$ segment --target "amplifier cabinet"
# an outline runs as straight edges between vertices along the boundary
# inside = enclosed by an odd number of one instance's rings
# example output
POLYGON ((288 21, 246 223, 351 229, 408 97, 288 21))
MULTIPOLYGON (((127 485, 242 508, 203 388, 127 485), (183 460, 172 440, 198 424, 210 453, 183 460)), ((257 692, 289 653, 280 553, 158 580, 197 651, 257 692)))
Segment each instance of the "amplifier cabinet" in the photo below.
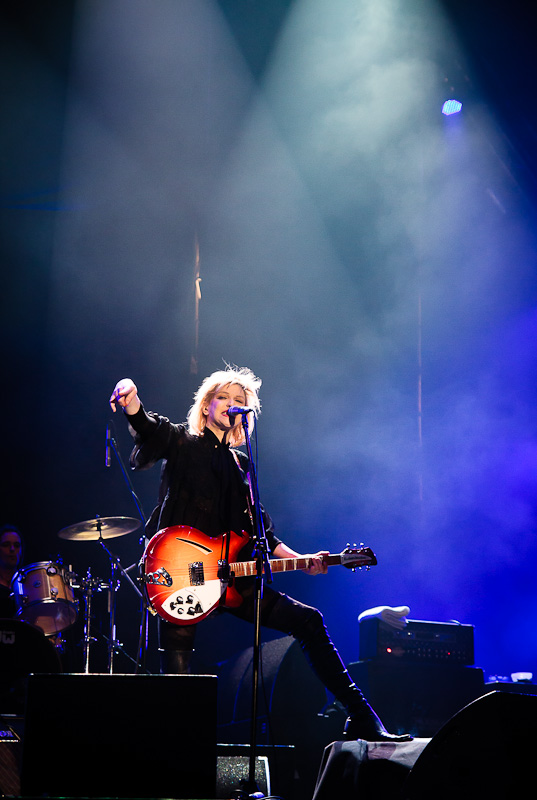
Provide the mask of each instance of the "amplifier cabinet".
POLYGON ((401 631, 388 626, 378 617, 362 619, 359 626, 359 660, 375 659, 387 663, 404 661, 411 662, 450 663, 467 666, 474 665, 474 626, 450 622, 436 622, 408 620, 406 625, 401 631))

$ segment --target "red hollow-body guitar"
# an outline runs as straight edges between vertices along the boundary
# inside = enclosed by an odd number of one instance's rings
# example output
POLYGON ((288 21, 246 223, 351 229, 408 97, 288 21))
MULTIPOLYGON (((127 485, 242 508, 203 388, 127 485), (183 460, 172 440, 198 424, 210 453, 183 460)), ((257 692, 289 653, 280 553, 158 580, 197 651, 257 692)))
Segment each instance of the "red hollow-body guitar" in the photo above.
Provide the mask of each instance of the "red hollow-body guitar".
MULTIPOLYGON (((185 625, 197 623, 206 617, 220 604, 230 608, 239 606, 243 600, 235 587, 235 579, 256 575, 256 561, 236 561, 238 554, 248 540, 248 534, 230 532, 228 562, 226 560, 227 533, 212 539, 193 527, 179 525, 165 528, 154 535, 146 547, 142 560, 142 577, 150 604, 161 617, 174 624, 185 625)), ((341 565, 351 569, 373 566, 378 562, 374 554, 368 547, 348 547, 342 553, 326 556, 325 561, 328 565, 341 565)), ((306 557, 270 559, 272 573, 307 569, 310 559, 306 557)))

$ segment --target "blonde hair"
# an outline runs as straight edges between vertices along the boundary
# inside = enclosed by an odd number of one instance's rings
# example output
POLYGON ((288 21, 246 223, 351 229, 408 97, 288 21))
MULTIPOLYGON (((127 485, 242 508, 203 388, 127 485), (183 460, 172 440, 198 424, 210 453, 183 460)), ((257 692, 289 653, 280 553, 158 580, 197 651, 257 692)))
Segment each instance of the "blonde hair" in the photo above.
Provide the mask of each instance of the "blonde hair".
MULTIPOLYGON (((218 392, 228 385, 239 385, 244 392, 246 400, 245 405, 255 412, 248 415, 248 425, 251 432, 255 417, 260 413, 261 406, 258 394, 262 381, 248 368, 226 365, 225 369, 214 372, 204 380, 194 395, 194 402, 187 415, 188 431, 194 435, 202 435, 206 425, 206 418, 204 410, 218 392)), ((230 433, 228 440, 232 446, 238 446, 245 443, 245 437, 243 426, 239 424, 230 433)))

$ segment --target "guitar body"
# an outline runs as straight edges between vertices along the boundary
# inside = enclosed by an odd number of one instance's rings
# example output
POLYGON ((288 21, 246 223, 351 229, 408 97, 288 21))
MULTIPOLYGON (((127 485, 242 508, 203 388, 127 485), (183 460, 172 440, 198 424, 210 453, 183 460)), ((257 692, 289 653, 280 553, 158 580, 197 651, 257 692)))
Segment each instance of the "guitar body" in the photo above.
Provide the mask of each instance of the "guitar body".
MULTIPOLYGON (((179 525, 165 528, 154 535, 146 547, 142 560, 142 573, 149 602, 160 616, 172 623, 182 625, 194 624, 204 619, 222 602, 226 607, 237 607, 243 600, 234 587, 229 585, 226 574, 222 574, 221 561, 226 557, 226 542, 227 534, 212 538, 192 527, 179 525)), ((231 532, 229 546, 229 562, 236 561, 239 552, 249 539, 246 533, 238 534, 231 532)))

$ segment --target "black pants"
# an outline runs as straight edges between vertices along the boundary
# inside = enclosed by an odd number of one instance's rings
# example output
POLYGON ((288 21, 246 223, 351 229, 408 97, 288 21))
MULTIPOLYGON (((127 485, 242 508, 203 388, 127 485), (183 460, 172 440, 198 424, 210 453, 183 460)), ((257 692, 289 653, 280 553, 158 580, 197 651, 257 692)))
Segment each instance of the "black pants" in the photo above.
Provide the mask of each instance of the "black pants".
MULTIPOLYGON (((328 690, 347 707, 351 706, 356 696, 360 694, 354 685, 326 629, 322 615, 318 609, 301 603, 269 586, 264 586, 261 604, 261 624, 265 627, 292 636, 298 641, 312 668, 328 690)), ((197 625, 179 626, 160 620, 159 637, 159 647, 165 653, 170 651, 185 655, 191 652, 194 648, 197 625)), ((241 586, 242 603, 237 609, 222 609, 248 622, 254 622, 255 606, 255 581, 245 587, 241 586)))

